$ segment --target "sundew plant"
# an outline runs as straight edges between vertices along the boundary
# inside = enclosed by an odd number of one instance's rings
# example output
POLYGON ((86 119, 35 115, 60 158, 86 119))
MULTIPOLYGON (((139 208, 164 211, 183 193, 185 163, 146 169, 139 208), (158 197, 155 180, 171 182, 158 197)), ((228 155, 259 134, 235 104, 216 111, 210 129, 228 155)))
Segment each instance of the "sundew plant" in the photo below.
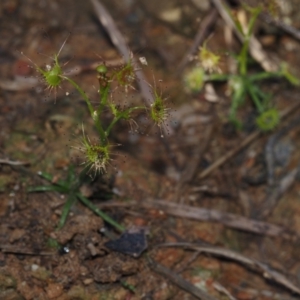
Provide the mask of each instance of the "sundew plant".
POLYGON ((125 96, 129 89, 132 88, 136 79, 136 71, 140 68, 135 61, 132 55, 129 60, 120 67, 110 70, 109 71, 105 63, 100 63, 94 71, 99 83, 98 91, 98 99, 96 103, 90 99, 86 92, 81 88, 79 84, 64 73, 63 66, 59 60, 59 55, 63 48, 65 41, 58 53, 54 56, 52 66, 48 65, 44 68, 41 68, 32 62, 49 90, 56 90, 64 80, 76 89, 84 100, 91 119, 92 119, 98 138, 91 140, 84 130, 84 124, 82 124, 82 135, 80 145, 72 147, 81 152, 83 158, 82 169, 79 175, 74 174, 74 168, 70 166, 67 178, 53 183, 51 175, 40 171, 40 175, 51 182, 53 184, 46 186, 40 186, 28 189, 30 192, 55 191, 67 195, 67 200, 64 206, 58 228, 63 227, 71 207, 78 200, 91 209, 97 214, 120 231, 124 231, 124 227, 117 223, 96 207, 85 197, 80 192, 80 187, 84 182, 93 180, 99 175, 106 173, 112 159, 112 146, 110 140, 111 133, 113 128, 119 121, 124 120, 129 122, 131 127, 137 128, 137 123, 134 119, 134 115, 137 110, 147 114, 149 119, 162 130, 168 116, 168 111, 165 102, 158 92, 149 83, 149 88, 152 88, 153 102, 149 105, 142 104, 138 106, 131 106, 125 105, 125 96), (116 85, 118 89, 122 89, 123 93, 118 93, 118 97, 124 97, 124 99, 113 99, 116 97, 112 87, 116 85), (111 115, 111 119, 109 125, 103 122, 103 116, 109 111, 111 115))
POLYGON ((299 80, 289 73, 286 66, 282 65, 279 71, 273 72, 264 72, 254 73, 250 72, 248 67, 249 57, 248 53, 250 40, 253 32, 254 25, 263 8, 262 6, 252 8, 245 6, 250 15, 249 23, 246 29, 242 26, 240 22, 231 15, 232 20, 234 21, 238 30, 243 37, 244 41, 240 52, 236 58, 238 69, 237 74, 222 74, 218 66, 220 57, 207 49, 206 43, 200 48, 198 58, 198 65, 188 73, 185 78, 185 84, 188 90, 193 92, 197 92, 201 90, 205 82, 223 81, 227 81, 230 91, 231 103, 229 113, 229 121, 233 123, 237 128, 242 128, 243 125, 237 116, 237 110, 246 102, 247 96, 252 102, 257 112, 256 124, 259 129, 263 131, 268 131, 274 129, 279 122, 280 117, 279 112, 273 105, 271 101, 271 95, 263 91, 260 86, 261 81, 272 78, 284 78, 294 85, 299 85, 299 80))

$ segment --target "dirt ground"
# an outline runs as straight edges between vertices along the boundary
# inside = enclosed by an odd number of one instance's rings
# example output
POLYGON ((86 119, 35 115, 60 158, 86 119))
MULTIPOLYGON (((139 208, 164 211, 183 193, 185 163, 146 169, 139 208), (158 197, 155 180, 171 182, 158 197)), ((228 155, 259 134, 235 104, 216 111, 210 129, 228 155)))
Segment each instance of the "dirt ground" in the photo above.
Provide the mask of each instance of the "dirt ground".
MULTIPOLYGON (((34 64, 42 66, 52 63, 52 57, 68 39, 60 54, 66 70, 79 70, 74 78, 96 103, 98 81, 93 66, 103 59, 109 65, 119 61, 121 56, 97 16, 97 12, 90 1, 59 0, 0 0, 0 299, 12 300, 73 299, 142 299, 146 300, 219 299, 241 300, 300 299, 300 176, 299 170, 300 152, 299 89, 282 79, 265 81, 261 87, 265 93, 271 93, 273 103, 284 115, 275 130, 262 134, 255 128, 253 107, 249 101, 238 112, 245 125, 243 130, 237 130, 227 121, 231 100, 224 83, 213 85, 217 94, 212 100, 204 91, 192 94, 186 90, 183 77, 195 62, 182 63, 200 30, 209 38, 208 47, 221 57, 220 69, 225 73, 233 68, 233 54, 240 50, 241 44, 219 15, 213 15, 213 5, 208 1, 187 0, 149 1, 144 0, 102 1, 135 56, 146 58, 148 65, 142 68, 148 82, 159 89, 170 107, 169 134, 162 138, 158 126, 151 126, 143 133, 131 133, 130 124, 121 122, 113 131, 112 140, 118 154, 104 177, 81 188, 82 193, 111 217, 127 229, 122 235, 79 202, 73 206, 64 228, 56 230, 67 195, 54 192, 28 193, 28 187, 49 184, 38 175, 38 171, 49 172, 57 180, 65 178, 71 164, 80 169, 72 146, 79 143, 82 136, 81 123, 89 134, 93 135, 92 125, 84 101, 65 81, 57 92, 49 92, 37 77, 34 64), (202 24, 213 17, 209 30, 202 24)), ((256 23, 255 34, 267 56, 278 64, 285 62, 296 77, 300 76, 299 36, 291 34, 277 24, 269 24, 262 18, 256 23)), ((295 29, 300 27, 299 1, 278 1, 279 20, 295 29)), ((142 102, 142 96, 137 86, 126 94, 119 92, 120 101, 142 102)), ((244 10, 236 1, 229 1, 235 14, 244 10)), ((261 70, 261 66, 253 59, 251 71, 261 70)), ((137 123, 143 123, 141 116, 137 116, 137 123)))

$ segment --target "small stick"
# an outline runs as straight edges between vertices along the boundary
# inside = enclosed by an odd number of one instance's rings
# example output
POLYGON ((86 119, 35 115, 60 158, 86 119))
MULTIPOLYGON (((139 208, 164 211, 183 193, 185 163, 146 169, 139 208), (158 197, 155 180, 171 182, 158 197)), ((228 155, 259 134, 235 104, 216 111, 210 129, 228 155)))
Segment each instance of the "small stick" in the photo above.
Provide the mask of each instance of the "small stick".
POLYGON ((0 159, 0 164, 6 164, 14 166, 24 165, 28 165, 30 164, 29 162, 13 161, 6 159, 0 159))
POLYGON ((177 187, 176 192, 176 200, 179 201, 182 195, 185 193, 186 189, 185 187, 189 182, 193 180, 197 171, 200 162, 211 140, 211 138, 213 131, 213 124, 210 124, 206 130, 202 141, 199 140, 199 144, 196 148, 194 157, 190 157, 187 163, 185 168, 181 174, 180 180, 177 187))
POLYGON ((255 132, 251 134, 247 137, 235 148, 230 151, 229 151, 224 155, 218 159, 212 164, 204 170, 202 171, 198 177, 200 180, 206 177, 212 173, 213 171, 217 169, 226 162, 233 157, 244 148, 251 144, 251 143, 261 135, 261 131, 255 131, 255 132))
POLYGON ((215 297, 211 296, 202 290, 198 288, 194 285, 187 281, 181 276, 177 274, 173 271, 166 267, 152 260, 150 260, 150 266, 155 272, 159 273, 165 277, 166 277, 171 281, 182 289, 186 291, 194 296, 199 299, 204 300, 217 300, 215 297))
POLYGON ((213 285, 214 288, 219 292, 224 294, 231 300, 237 300, 236 298, 232 296, 228 290, 219 283, 218 282, 214 282, 213 285))
POLYGON ((211 140, 212 135, 213 131, 213 124, 210 124, 205 131, 203 140, 199 140, 199 143, 195 151, 195 156, 190 158, 189 159, 186 166, 181 175, 180 182, 181 187, 182 185, 188 183, 193 180, 197 171, 200 162, 211 140))
POLYGON ((286 239, 293 240, 297 235, 289 232, 283 227, 269 223, 255 220, 235 214, 218 211, 217 210, 200 208, 186 205, 174 203, 162 200, 145 200, 136 204, 146 207, 154 207, 162 210, 169 214, 177 217, 193 219, 194 220, 203 221, 218 222, 232 228, 262 235, 277 237, 279 236, 286 239))
POLYGON ((53 255, 56 253, 54 252, 41 251, 39 252, 26 249, 20 249, 15 246, 7 245, 0 245, 1 252, 5 253, 9 253, 25 255, 31 255, 48 256, 53 255))
POLYGON ((280 284, 291 291, 300 295, 300 289, 289 280, 288 278, 277 271, 274 270, 265 264, 253 259, 251 259, 243 255, 233 251, 226 249, 218 247, 204 246, 198 246, 197 244, 187 243, 167 243, 158 246, 161 247, 183 247, 197 251, 200 251, 204 253, 208 253, 212 255, 219 256, 238 262, 258 271, 261 272, 264 278, 270 279, 280 284))
MULTIPOLYGON (((233 157, 240 151, 244 148, 248 146, 250 144, 262 134, 261 131, 257 130, 244 139, 237 147, 228 152, 223 156, 216 160, 216 161, 203 171, 202 171, 198 177, 199 181, 200 180, 206 177, 211 174, 211 173, 233 157)), ((299 108, 300 104, 299 100, 293 105, 292 105, 280 113, 280 118, 281 120, 285 118, 299 108)))
POLYGON ((276 144, 282 137, 286 136, 289 131, 293 128, 300 125, 300 120, 298 116, 293 120, 286 126, 281 129, 277 132, 275 133, 269 138, 267 143, 265 147, 265 157, 267 165, 268 175, 268 184, 271 188, 275 186, 275 172, 274 159, 275 161, 274 154, 274 148, 276 144))
POLYGON ((263 13, 260 19, 269 24, 275 25, 278 28, 284 31, 295 38, 295 39, 300 40, 300 31, 298 30, 294 27, 287 24, 281 21, 275 19, 271 17, 271 15, 267 13, 263 13))
POLYGON ((97 207, 102 208, 114 208, 135 207, 156 208, 164 211, 168 214, 178 217, 192 219, 200 221, 218 222, 231 228, 268 236, 273 237, 281 237, 285 239, 293 240, 299 236, 290 232, 283 227, 266 222, 254 220, 246 217, 240 216, 236 214, 217 211, 218 210, 199 208, 181 204, 174 203, 162 200, 144 200, 142 201, 130 201, 126 202, 116 201, 109 201, 102 204, 98 204, 97 207))
MULTIPOLYGON (((138 62, 132 54, 127 44, 125 39, 117 27, 113 19, 110 15, 106 8, 97 0, 91 0, 101 24, 105 27, 113 43, 123 57, 126 62, 130 62, 131 61, 133 65, 138 66, 138 62)), ((145 103, 151 105, 154 101, 154 97, 145 78, 145 76, 141 68, 135 68, 135 73, 139 87, 145 103)), ((171 126, 166 126, 166 124, 162 124, 163 134, 164 136, 173 134, 173 130, 171 126)))
POLYGON ((268 217, 272 212, 278 203, 278 201, 285 192, 290 189, 290 188, 294 183, 296 180, 298 173, 299 175, 300 166, 298 166, 282 178, 276 185, 267 195, 263 202, 263 205, 260 207, 257 218, 260 219, 264 219, 268 217))
MULTIPOLYGON (((128 46, 125 39, 117 27, 114 21, 105 7, 97 0, 91 0, 94 7, 97 15, 101 23, 106 29, 113 43, 123 57, 126 62, 133 61, 134 64, 137 64, 137 61, 132 57, 131 52, 128 46)), ((145 101, 149 103, 153 103, 153 96, 149 89, 148 85, 146 84, 145 77, 142 71, 140 70, 136 71, 137 81, 139 85, 145 101)))
POLYGON ((186 262, 185 260, 183 267, 182 265, 179 269, 176 269, 177 273, 181 273, 189 267, 191 263, 195 261, 198 257, 201 252, 199 251, 195 251, 193 255, 190 257, 189 258, 186 262))
MULTIPOLYGON (((265 71, 276 71, 280 68, 279 67, 276 63, 270 60, 268 55, 267 54, 263 49, 259 41, 253 36, 250 38, 249 45, 249 51, 252 56, 262 67, 265 71)), ((243 43, 245 39, 244 37, 237 28, 231 17, 220 0, 212 0, 213 3, 219 12, 221 16, 227 25, 234 30, 235 33, 239 40, 243 43)))
POLYGON ((181 74, 183 70, 192 57, 196 52, 199 46, 203 43, 205 39, 208 35, 214 25, 215 25, 218 14, 216 9, 212 9, 209 14, 205 17, 201 23, 198 31, 194 40, 193 44, 184 56, 179 65, 177 69, 177 74, 181 74))
MULTIPOLYGON (((281 21, 274 18, 272 16, 270 13, 264 11, 260 14, 259 19, 263 21, 268 24, 271 24, 284 31, 293 37, 298 40, 300 40, 300 31, 294 27, 281 21)), ((244 2, 242 1, 237 1, 241 4, 244 2)))

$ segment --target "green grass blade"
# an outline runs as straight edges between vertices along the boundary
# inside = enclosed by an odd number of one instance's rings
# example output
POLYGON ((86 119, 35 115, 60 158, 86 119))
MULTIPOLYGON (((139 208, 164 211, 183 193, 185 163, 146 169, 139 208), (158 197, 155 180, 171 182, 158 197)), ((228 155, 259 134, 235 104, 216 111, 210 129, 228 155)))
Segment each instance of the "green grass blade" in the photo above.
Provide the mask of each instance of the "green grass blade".
POLYGON ((116 229, 121 232, 123 232, 126 228, 115 221, 105 213, 98 208, 85 197, 80 194, 81 193, 77 193, 76 195, 84 205, 85 205, 90 209, 96 214, 99 216, 105 221, 111 225, 116 229))
POLYGON ((137 292, 136 291, 136 289, 134 285, 130 284, 126 281, 122 280, 120 280, 121 285, 125 288, 132 292, 133 293, 137 292))
POLYGON ((58 180, 54 182, 53 183, 53 178, 54 178, 51 174, 44 172, 38 172, 38 175, 45 179, 46 180, 52 183, 53 185, 62 187, 66 189, 68 188, 68 183, 66 181, 62 180, 58 180))
POLYGON ((249 6, 248 10, 249 10, 251 14, 251 18, 248 25, 248 29, 247 36, 250 37, 252 35, 255 23, 258 17, 262 10, 262 8, 263 7, 259 6, 255 8, 250 8, 249 6))
POLYGON ((75 169, 74 171, 74 166, 72 165, 70 165, 68 169, 67 179, 66 181, 70 187, 70 185, 71 185, 75 182, 76 178, 75 169))
POLYGON ((263 72, 249 76, 249 81, 254 82, 263 80, 273 78, 278 78, 283 76, 281 72, 263 72))
POLYGON ((262 102, 263 100, 263 103, 265 99, 260 99, 260 93, 257 92, 256 88, 250 85, 248 87, 248 91, 252 100, 254 103, 259 113, 262 114, 264 111, 264 106, 262 102))
POLYGON ((27 192, 42 192, 55 191, 61 193, 65 193, 68 191, 63 187, 62 187, 54 185, 49 185, 47 186, 41 186, 31 187, 27 189, 27 192))
POLYGON ((69 213, 71 208, 76 201, 76 196, 72 194, 68 196, 68 198, 65 204, 64 204, 60 220, 58 224, 58 229, 60 229, 64 226, 69 213))
POLYGON ((40 171, 39 173, 38 171, 38 175, 47 180, 51 182, 53 180, 53 176, 51 174, 44 172, 40 171))

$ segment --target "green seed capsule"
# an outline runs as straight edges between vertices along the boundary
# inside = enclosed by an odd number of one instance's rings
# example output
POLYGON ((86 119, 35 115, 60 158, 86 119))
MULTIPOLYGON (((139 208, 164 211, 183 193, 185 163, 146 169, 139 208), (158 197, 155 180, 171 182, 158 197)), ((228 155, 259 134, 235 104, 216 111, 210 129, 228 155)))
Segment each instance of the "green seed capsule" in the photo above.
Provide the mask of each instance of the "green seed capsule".
POLYGON ((100 64, 102 65, 97 66, 96 71, 99 73, 103 73, 101 74, 106 73, 107 73, 107 68, 104 64, 100 64))
POLYGON ((63 72, 59 64, 57 55, 54 57, 55 63, 53 67, 52 67, 48 65, 46 66, 46 70, 44 70, 40 68, 37 67, 37 69, 43 76, 48 87, 51 88, 55 88, 59 86, 63 79, 62 76, 63 72))
POLYGON ((45 77, 45 79, 48 85, 52 87, 57 87, 61 83, 62 79, 60 76, 62 73, 62 71, 59 65, 57 64, 55 64, 51 70, 44 75, 45 77))

